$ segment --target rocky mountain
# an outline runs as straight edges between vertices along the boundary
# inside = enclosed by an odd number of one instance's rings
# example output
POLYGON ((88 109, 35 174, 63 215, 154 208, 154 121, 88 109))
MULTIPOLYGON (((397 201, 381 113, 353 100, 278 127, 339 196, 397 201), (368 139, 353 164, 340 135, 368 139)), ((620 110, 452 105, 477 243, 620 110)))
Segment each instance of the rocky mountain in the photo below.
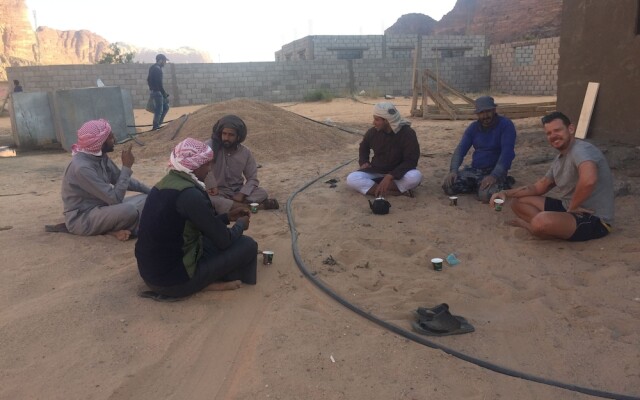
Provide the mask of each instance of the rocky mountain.
POLYGON ((562 0, 457 0, 454 8, 439 21, 435 21, 430 17, 420 14, 405 14, 391 27, 384 32, 412 34, 421 33, 417 25, 424 24, 427 34, 474 35, 485 35, 489 44, 505 43, 521 40, 559 36, 562 6, 562 0))
POLYGON ((488 43, 493 44, 511 42, 521 40, 559 36, 561 19, 562 0, 457 0, 453 10, 444 16, 437 24, 435 32, 439 34, 471 34, 486 35, 488 43))
POLYGON ((74 64, 93 64, 100 60, 104 51, 109 49, 109 42, 102 37, 87 30, 73 31, 60 31, 46 27, 40 27, 36 30, 37 42, 34 47, 35 51, 35 57, 38 64, 45 65, 74 64))
MULTIPOLYGON (((102 57, 104 51, 109 51, 110 42, 104 38, 88 30, 72 31, 61 31, 47 27, 38 27, 34 33, 29 17, 29 11, 25 0, 0 0, 0 43, 2 51, 0 53, 0 81, 7 81, 6 68, 10 66, 76 64, 92 64, 98 62, 102 57)), ((124 44, 117 44, 128 52, 132 51, 136 53, 135 62, 155 62, 155 55, 162 51, 172 62, 183 63, 192 63, 211 62, 210 56, 206 53, 195 49, 185 47, 178 49, 146 49, 124 44)))
MULTIPOLYGON (((415 13, 404 15, 393 25, 387 29, 384 33, 415 34, 429 35, 434 34, 479 34, 486 35, 490 44, 537 38, 558 36, 560 31, 562 0, 457 0, 455 7, 438 22, 428 16, 415 13)), ((87 30, 73 31, 61 31, 46 27, 40 27, 34 32, 31 25, 25 0, 0 0, 0 38, 2 49, 0 56, 0 81, 7 79, 5 69, 8 66, 66 64, 91 64, 100 60, 104 51, 108 51, 110 42, 100 36, 87 30)), ((174 63, 190 63, 211 62, 211 58, 207 53, 186 47, 175 50, 165 49, 146 49, 119 43, 120 48, 128 52, 132 51, 136 53, 135 62, 155 62, 155 54, 162 52, 174 63)))
POLYGON ((423 14, 414 13, 404 15, 393 25, 385 30, 385 34, 411 34, 432 35, 437 24, 437 21, 430 17, 423 14))

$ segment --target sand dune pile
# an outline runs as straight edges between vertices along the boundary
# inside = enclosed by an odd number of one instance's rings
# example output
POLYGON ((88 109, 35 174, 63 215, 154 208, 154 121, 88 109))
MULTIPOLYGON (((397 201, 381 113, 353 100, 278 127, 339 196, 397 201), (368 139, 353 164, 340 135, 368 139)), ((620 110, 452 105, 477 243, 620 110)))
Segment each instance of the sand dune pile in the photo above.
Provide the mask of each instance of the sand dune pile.
POLYGON ((157 132, 140 135, 138 139, 146 145, 136 149, 136 153, 146 158, 166 158, 175 144, 187 137, 205 140, 210 138, 213 126, 218 119, 227 114, 235 114, 244 120, 248 128, 248 134, 245 143, 252 151, 259 162, 266 160, 282 160, 292 156, 305 156, 323 149, 339 148, 358 141, 359 137, 340 130, 311 120, 268 103, 243 98, 226 101, 209 105, 193 113, 175 119, 157 132))

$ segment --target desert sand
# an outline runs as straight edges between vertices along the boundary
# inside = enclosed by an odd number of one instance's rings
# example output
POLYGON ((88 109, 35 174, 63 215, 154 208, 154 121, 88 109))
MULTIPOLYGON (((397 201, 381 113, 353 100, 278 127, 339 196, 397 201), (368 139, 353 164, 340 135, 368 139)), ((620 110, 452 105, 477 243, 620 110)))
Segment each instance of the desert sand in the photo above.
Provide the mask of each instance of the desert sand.
MULTIPOLYGON (((228 112, 246 120, 250 132, 246 141, 260 163, 260 181, 284 207, 254 214, 248 232, 262 249, 276 252, 272 266, 259 265, 258 284, 227 292, 203 292, 176 303, 159 303, 136 295, 146 288, 139 276, 133 252, 135 241, 120 242, 110 236, 84 237, 44 232, 43 225, 62 221, 61 176, 71 156, 63 152, 28 152, 0 160, 0 239, 3 247, 0 281, 0 399, 559 399, 594 399, 571 388, 577 387, 640 397, 640 166, 637 147, 600 142, 611 162, 617 187, 615 231, 606 238, 584 243, 539 240, 505 222, 514 217, 508 206, 500 213, 466 195, 453 208, 440 188, 452 151, 469 121, 430 121, 410 117, 422 147, 419 168, 426 178, 413 197, 390 198, 391 212, 385 216, 372 215, 365 197, 346 188, 345 176, 355 169, 359 137, 371 124, 372 105, 380 99, 362 99, 358 102, 343 98, 324 103, 293 103, 274 105, 248 100, 236 100, 200 107, 174 108, 167 117, 173 121, 156 133, 140 133, 134 141, 118 146, 112 155, 118 165, 121 146, 134 145, 134 177, 151 185, 164 175, 170 149, 183 137, 208 138, 215 120, 228 112), (411 340, 412 309, 444 303, 475 326, 473 334, 427 338, 432 346, 448 348, 448 352, 411 340), (347 302, 385 323, 391 330, 362 317, 318 288, 296 265, 291 239, 308 274, 347 302), (428 260, 455 252, 461 264, 435 272, 428 260), (467 361, 471 357, 533 380, 510 376, 467 361), (562 388, 534 381, 556 381, 562 388), (289 226, 286 202, 295 227, 289 226), (336 188, 324 182, 336 178, 336 188)), ((543 174, 555 153, 546 141, 537 117, 514 121, 519 132, 512 174, 520 185, 530 183, 543 174)), ((2 145, 11 141, 7 114, 0 119, 2 145)), ((404 117, 409 115, 410 98, 393 99, 404 117)), ((150 124, 151 114, 136 109, 136 124, 150 124)), ((534 102, 542 99, 497 97, 497 102, 534 102)))

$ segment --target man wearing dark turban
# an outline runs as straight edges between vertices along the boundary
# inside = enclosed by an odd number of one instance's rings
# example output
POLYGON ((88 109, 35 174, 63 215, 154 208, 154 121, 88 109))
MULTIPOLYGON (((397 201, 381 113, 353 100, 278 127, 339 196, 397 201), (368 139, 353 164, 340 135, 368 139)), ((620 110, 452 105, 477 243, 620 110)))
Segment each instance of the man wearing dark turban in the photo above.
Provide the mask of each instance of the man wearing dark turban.
POLYGON ((135 159, 129 147, 122 150, 122 170, 106 155, 114 150, 115 139, 109 123, 104 119, 87 121, 77 132, 78 140, 72 147, 72 158, 64 173, 61 193, 63 202, 66 228, 70 233, 88 236, 92 235, 111 234, 120 240, 125 241, 136 231, 139 219, 149 188, 132 177, 132 169, 135 159), (143 193, 139 195, 124 198, 127 190, 143 193))
POLYGON ((216 122, 213 128, 212 137, 207 142, 213 149, 216 156, 215 160, 212 164, 211 171, 205 182, 213 205, 217 212, 223 213, 237 207, 246 208, 248 203, 258 203, 261 209, 278 209, 279 205, 276 199, 268 199, 268 193, 259 184, 256 161, 250 150, 242 144, 247 135, 247 128, 243 120, 234 115, 226 115, 216 122))
POLYGON ((169 173, 152 188, 142 214, 135 254, 140 275, 151 291, 142 292, 141 296, 163 301, 170 301, 185 297, 204 289, 215 290, 238 289, 242 283, 254 285, 257 279, 257 242, 242 233, 249 228, 249 211, 236 209, 227 214, 216 214, 204 188, 204 182, 215 154, 207 144, 189 137, 178 144, 170 154, 169 173), (231 220, 236 221, 232 228, 227 227, 231 220))

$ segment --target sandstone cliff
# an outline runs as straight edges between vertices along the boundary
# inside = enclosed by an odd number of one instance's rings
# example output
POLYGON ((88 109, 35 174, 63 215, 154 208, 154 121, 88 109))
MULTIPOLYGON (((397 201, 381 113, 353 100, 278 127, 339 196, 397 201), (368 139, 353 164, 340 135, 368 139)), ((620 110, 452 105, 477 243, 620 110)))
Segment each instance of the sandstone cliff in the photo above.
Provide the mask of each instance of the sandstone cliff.
MULTIPOLYGON (((0 40, 3 48, 0 54, 0 81, 7 81, 6 68, 11 66, 76 64, 93 64, 100 60, 104 51, 108 51, 110 43, 104 38, 88 30, 72 31, 61 31, 47 27, 40 27, 34 32, 29 17, 29 11, 25 0, 0 0, 0 40)), ((159 52, 165 53, 172 62, 199 63, 211 62, 210 56, 204 52, 185 47, 173 50, 139 49, 134 46, 118 43, 124 51, 137 53, 134 62, 155 62, 155 55, 159 52)))
MULTIPOLYGON (((392 26, 384 32, 388 33, 411 34, 479 34, 486 35, 488 44, 509 42, 518 40, 558 36, 560 31, 562 0, 457 0, 455 7, 438 22, 423 14, 408 14, 403 16, 392 26)), ((32 29, 25 0, 0 0, 0 37, 2 48, 0 55, 0 82, 7 79, 5 69, 8 66, 66 64, 84 64, 95 63, 102 58, 102 52, 109 49, 109 42, 101 36, 86 30, 76 31, 60 31, 45 27, 39 27, 35 33, 32 29)), ((210 55, 190 48, 171 50, 138 49, 134 46, 118 43, 123 50, 137 52, 135 62, 154 62, 156 52, 164 52, 172 62, 211 62, 210 55)))
POLYGON ((5 67, 14 65, 18 66, 29 65, 36 63, 34 52, 36 41, 36 36, 31 26, 28 16, 28 10, 24 0, 0 0, 0 39, 2 46, 2 51, 0 54, 0 81, 6 80, 5 67))
POLYGON ((418 34, 428 35, 433 34, 466 35, 486 35, 488 44, 503 43, 529 39, 559 36, 562 6, 562 0, 539 0, 535 1, 527 0, 457 0, 455 7, 439 21, 435 21, 431 17, 421 14, 405 14, 391 27, 387 29, 384 33, 411 34, 418 34))
POLYGON ((486 35, 488 44, 504 43, 521 40, 559 36, 561 19, 562 0, 457 0, 455 7, 437 23, 434 32, 438 34, 449 34, 486 35))
POLYGON ((108 50, 109 42, 100 36, 86 30, 76 31, 60 31, 46 27, 40 27, 36 30, 39 52, 39 64, 46 65, 73 64, 80 64, 95 63, 101 59, 101 55, 104 50, 108 50))

